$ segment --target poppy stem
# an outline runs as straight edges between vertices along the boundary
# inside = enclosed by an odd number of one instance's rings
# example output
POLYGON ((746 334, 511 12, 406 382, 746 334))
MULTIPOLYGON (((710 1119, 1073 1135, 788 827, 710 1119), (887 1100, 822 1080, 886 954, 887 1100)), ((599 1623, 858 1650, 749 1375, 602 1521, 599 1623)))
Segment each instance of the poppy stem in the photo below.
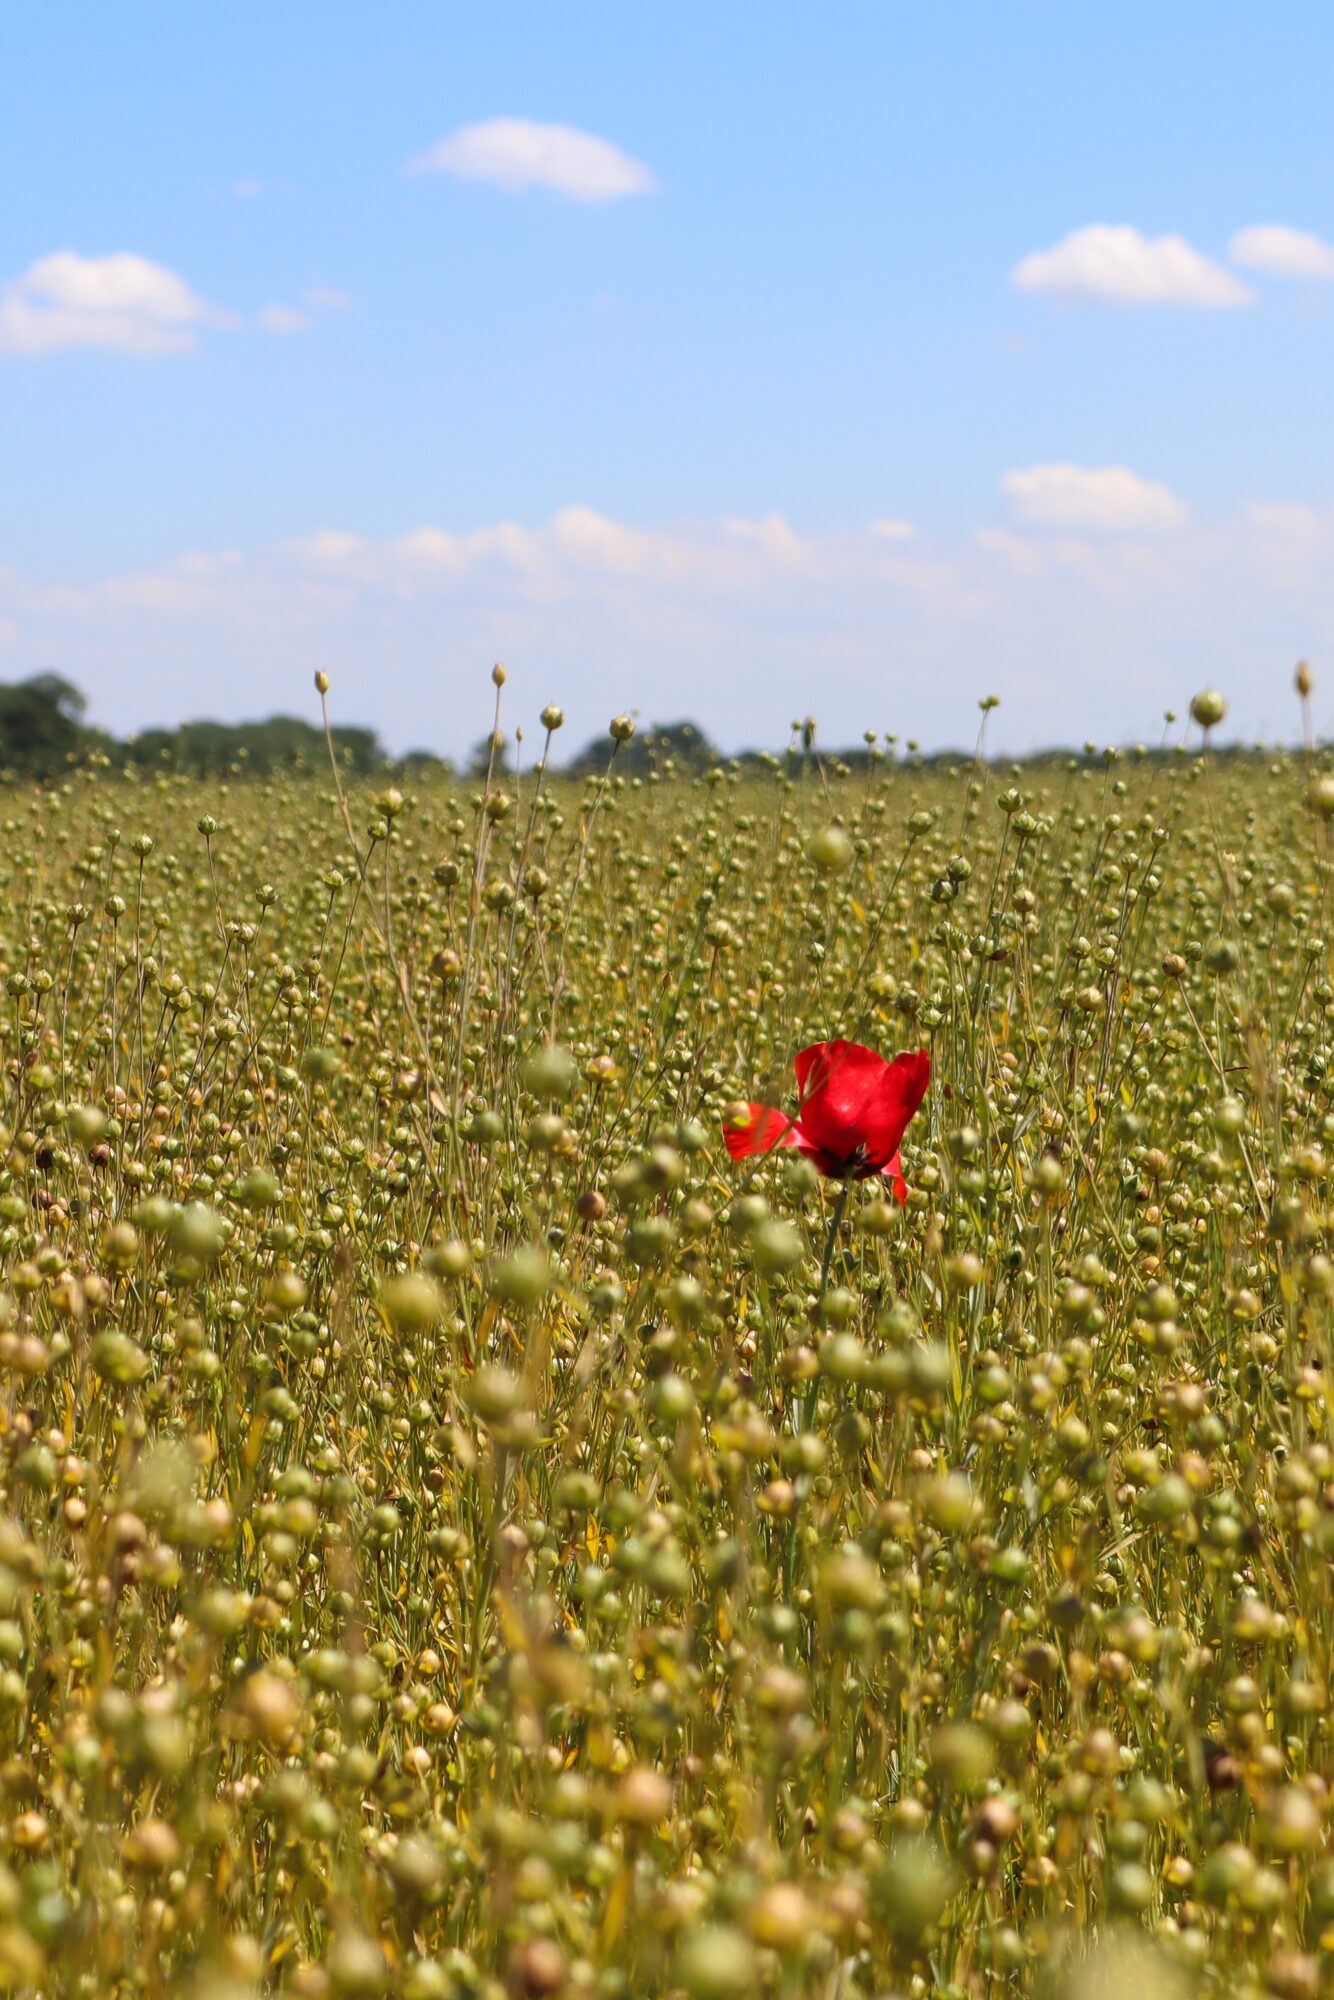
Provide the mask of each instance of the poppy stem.
POLYGON ((818 1302, 823 1300, 826 1290, 837 1236, 850 1194, 852 1183, 850 1179, 845 1179, 840 1186, 829 1228, 823 1254, 818 1302))

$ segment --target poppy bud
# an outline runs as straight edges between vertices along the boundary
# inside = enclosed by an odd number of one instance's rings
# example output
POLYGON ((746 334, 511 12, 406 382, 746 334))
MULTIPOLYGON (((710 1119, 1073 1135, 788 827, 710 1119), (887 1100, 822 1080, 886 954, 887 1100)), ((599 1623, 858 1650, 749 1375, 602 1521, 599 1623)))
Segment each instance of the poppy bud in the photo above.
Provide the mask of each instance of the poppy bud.
POLYGON ((613 718, 609 726, 609 733, 617 746, 628 743, 635 734, 635 724, 628 715, 622 714, 613 718))
POLYGON ((1191 699, 1190 712, 1195 722, 1206 731, 1222 722, 1227 712, 1227 703, 1222 694, 1215 689, 1209 688, 1198 693, 1191 699))
POLYGON ((314 684, 317 692, 322 696, 328 693, 330 686, 330 680, 328 674, 322 670, 317 670, 314 676, 314 684))

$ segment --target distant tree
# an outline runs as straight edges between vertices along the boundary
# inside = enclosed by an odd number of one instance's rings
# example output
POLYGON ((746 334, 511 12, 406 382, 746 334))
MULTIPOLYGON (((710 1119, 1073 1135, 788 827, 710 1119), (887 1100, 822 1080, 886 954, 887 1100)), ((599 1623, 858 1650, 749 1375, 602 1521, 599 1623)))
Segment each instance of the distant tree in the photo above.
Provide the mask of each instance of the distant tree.
MULTIPOLYGON (((261 778, 278 771, 317 770, 327 765, 328 752, 323 730, 300 718, 278 715, 262 721, 227 724, 204 720, 182 723, 178 728, 146 730, 123 746, 124 761, 143 767, 168 767, 202 777, 219 777, 237 768, 261 778)), ((367 775, 385 765, 385 753, 374 730, 340 725, 331 732, 341 767, 351 775, 367 775)))
MULTIPOLYGON (((707 769, 720 761, 720 753, 699 728, 691 722, 683 720, 668 725, 656 724, 635 736, 616 753, 616 770, 626 775, 644 775, 653 769, 662 770, 669 765, 676 771, 691 774, 707 769)), ((612 746, 605 736, 588 743, 568 767, 571 775, 585 776, 606 768, 612 746)))
POLYGON ((17 683, 0 684, 0 763, 18 774, 42 778, 60 771, 84 745, 86 701, 80 690, 55 672, 44 672, 17 683))
MULTIPOLYGON (((262 778, 275 772, 327 769, 328 749, 323 730, 302 718, 282 715, 236 724, 205 720, 190 721, 173 728, 151 728, 120 742, 85 724, 86 698, 76 686, 52 671, 15 683, 0 683, 0 768, 22 777, 46 779, 68 768, 72 759, 94 750, 105 753, 112 766, 177 770, 201 777, 222 777, 238 770, 262 778)), ((374 729, 345 725, 332 728, 332 740, 342 770, 350 776, 367 776, 384 769, 389 761, 374 729)), ((426 761, 430 753, 414 752, 413 758, 426 761)))

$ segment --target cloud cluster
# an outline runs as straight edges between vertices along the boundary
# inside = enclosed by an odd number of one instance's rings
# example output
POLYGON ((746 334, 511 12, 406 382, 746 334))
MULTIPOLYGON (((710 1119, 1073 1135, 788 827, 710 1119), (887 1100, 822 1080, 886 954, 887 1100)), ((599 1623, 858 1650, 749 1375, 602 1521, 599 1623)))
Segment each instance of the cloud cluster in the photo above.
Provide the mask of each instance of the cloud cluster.
MULTIPOLYGON (((1013 267, 1010 280, 1018 290, 1075 302, 1132 307, 1170 307, 1215 310, 1255 305, 1258 295, 1245 281, 1174 233, 1151 239, 1130 225, 1093 224, 1073 230, 1051 248, 1028 254, 1013 267)), ((1334 280, 1334 245, 1308 232, 1277 224, 1252 225, 1233 234, 1227 248, 1231 264, 1264 277, 1311 281, 1334 280)))
MULTIPOLYGON (((682 587, 710 592, 743 591, 777 574, 829 575, 848 568, 862 537, 804 537, 779 514, 649 529, 624 524, 588 506, 575 504, 562 508, 540 527, 507 521, 460 532, 424 525, 397 537, 376 541, 328 528, 286 544, 286 555, 312 572, 363 588, 386 588, 409 594, 485 575, 512 580, 533 597, 556 598, 589 589, 682 587)), ((882 522, 865 531, 869 551, 885 540, 882 522)), ((901 534, 911 534, 907 523, 895 523, 901 534)))
POLYGON ((203 327, 229 323, 229 318, 198 295, 179 274, 130 251, 89 258, 66 248, 39 259, 0 292, 0 353, 35 357, 70 348, 107 349, 140 357, 191 352, 203 327))
POLYGON ((1106 534, 1157 534, 1180 527, 1188 517, 1188 509, 1167 486, 1145 479, 1124 466, 1088 468, 1068 463, 1049 463, 1006 472, 999 483, 1017 521, 1030 526, 1106 534))
POLYGON ((1132 226, 1096 224, 1074 230, 1052 248, 1027 255, 1013 268, 1012 281, 1018 289, 1068 300, 1132 306, 1174 306, 1204 309, 1234 308, 1253 304, 1255 295, 1249 286, 1175 234, 1151 239, 1132 226))
POLYGON ((445 173, 464 180, 489 183, 513 193, 540 187, 579 202, 599 204, 652 191, 656 184, 650 169, 608 140, 567 125, 504 117, 462 126, 439 141, 412 164, 416 171, 445 173))
POLYGON ((506 659, 521 708, 560 698, 576 740, 626 706, 665 718, 690 714, 726 745, 781 741, 790 714, 816 709, 826 740, 852 741, 864 727, 892 728, 930 743, 957 740, 977 695, 995 686, 1005 700, 998 740, 1016 749, 1096 734, 1113 741, 1151 733, 1163 706, 1186 700, 1205 658, 1243 730, 1284 727, 1293 660, 1334 655, 1334 515, 1283 501, 1254 505, 1229 518, 1199 519, 1176 495, 1122 467, 1017 468, 1000 479, 996 520, 962 539, 881 533, 882 523, 810 535, 780 515, 642 526, 575 504, 536 524, 501 521, 459 530, 430 523, 382 540, 330 528, 276 546, 192 552, 158 568, 82 582, 43 584, 0 570, 0 637, 8 675, 54 666, 88 690, 101 717, 120 730, 188 715, 301 709, 315 666, 333 672, 340 714, 377 725, 388 743, 462 750, 484 724, 472 700, 492 659, 506 659))
MULTIPOLYGON (((239 315, 207 302, 175 271, 130 251, 89 257, 67 248, 38 259, 0 291, 0 356, 34 359, 69 350, 100 350, 143 358, 184 355, 196 351, 203 330, 234 328, 244 323, 239 315)), ((254 315, 254 325, 271 335, 288 336, 306 331, 320 314, 347 310, 353 302, 346 293, 324 285, 308 287, 299 304, 269 303, 254 315)))

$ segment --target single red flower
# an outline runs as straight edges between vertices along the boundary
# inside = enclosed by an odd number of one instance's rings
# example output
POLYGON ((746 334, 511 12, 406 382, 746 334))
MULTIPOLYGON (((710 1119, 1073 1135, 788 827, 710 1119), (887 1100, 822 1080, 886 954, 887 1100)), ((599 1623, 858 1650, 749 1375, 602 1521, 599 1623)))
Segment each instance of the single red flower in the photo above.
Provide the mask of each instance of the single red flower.
POLYGON ((796 1148, 811 1159, 821 1174, 841 1179, 866 1179, 880 1174, 889 1180, 900 1203, 907 1197, 899 1150, 903 1134, 924 1097, 930 1081, 930 1055, 924 1050, 901 1054, 890 1062, 867 1047, 841 1040, 808 1046, 794 1060, 801 1101, 792 1118, 773 1107, 753 1103, 723 1128, 730 1156, 742 1158, 784 1147, 796 1148))

